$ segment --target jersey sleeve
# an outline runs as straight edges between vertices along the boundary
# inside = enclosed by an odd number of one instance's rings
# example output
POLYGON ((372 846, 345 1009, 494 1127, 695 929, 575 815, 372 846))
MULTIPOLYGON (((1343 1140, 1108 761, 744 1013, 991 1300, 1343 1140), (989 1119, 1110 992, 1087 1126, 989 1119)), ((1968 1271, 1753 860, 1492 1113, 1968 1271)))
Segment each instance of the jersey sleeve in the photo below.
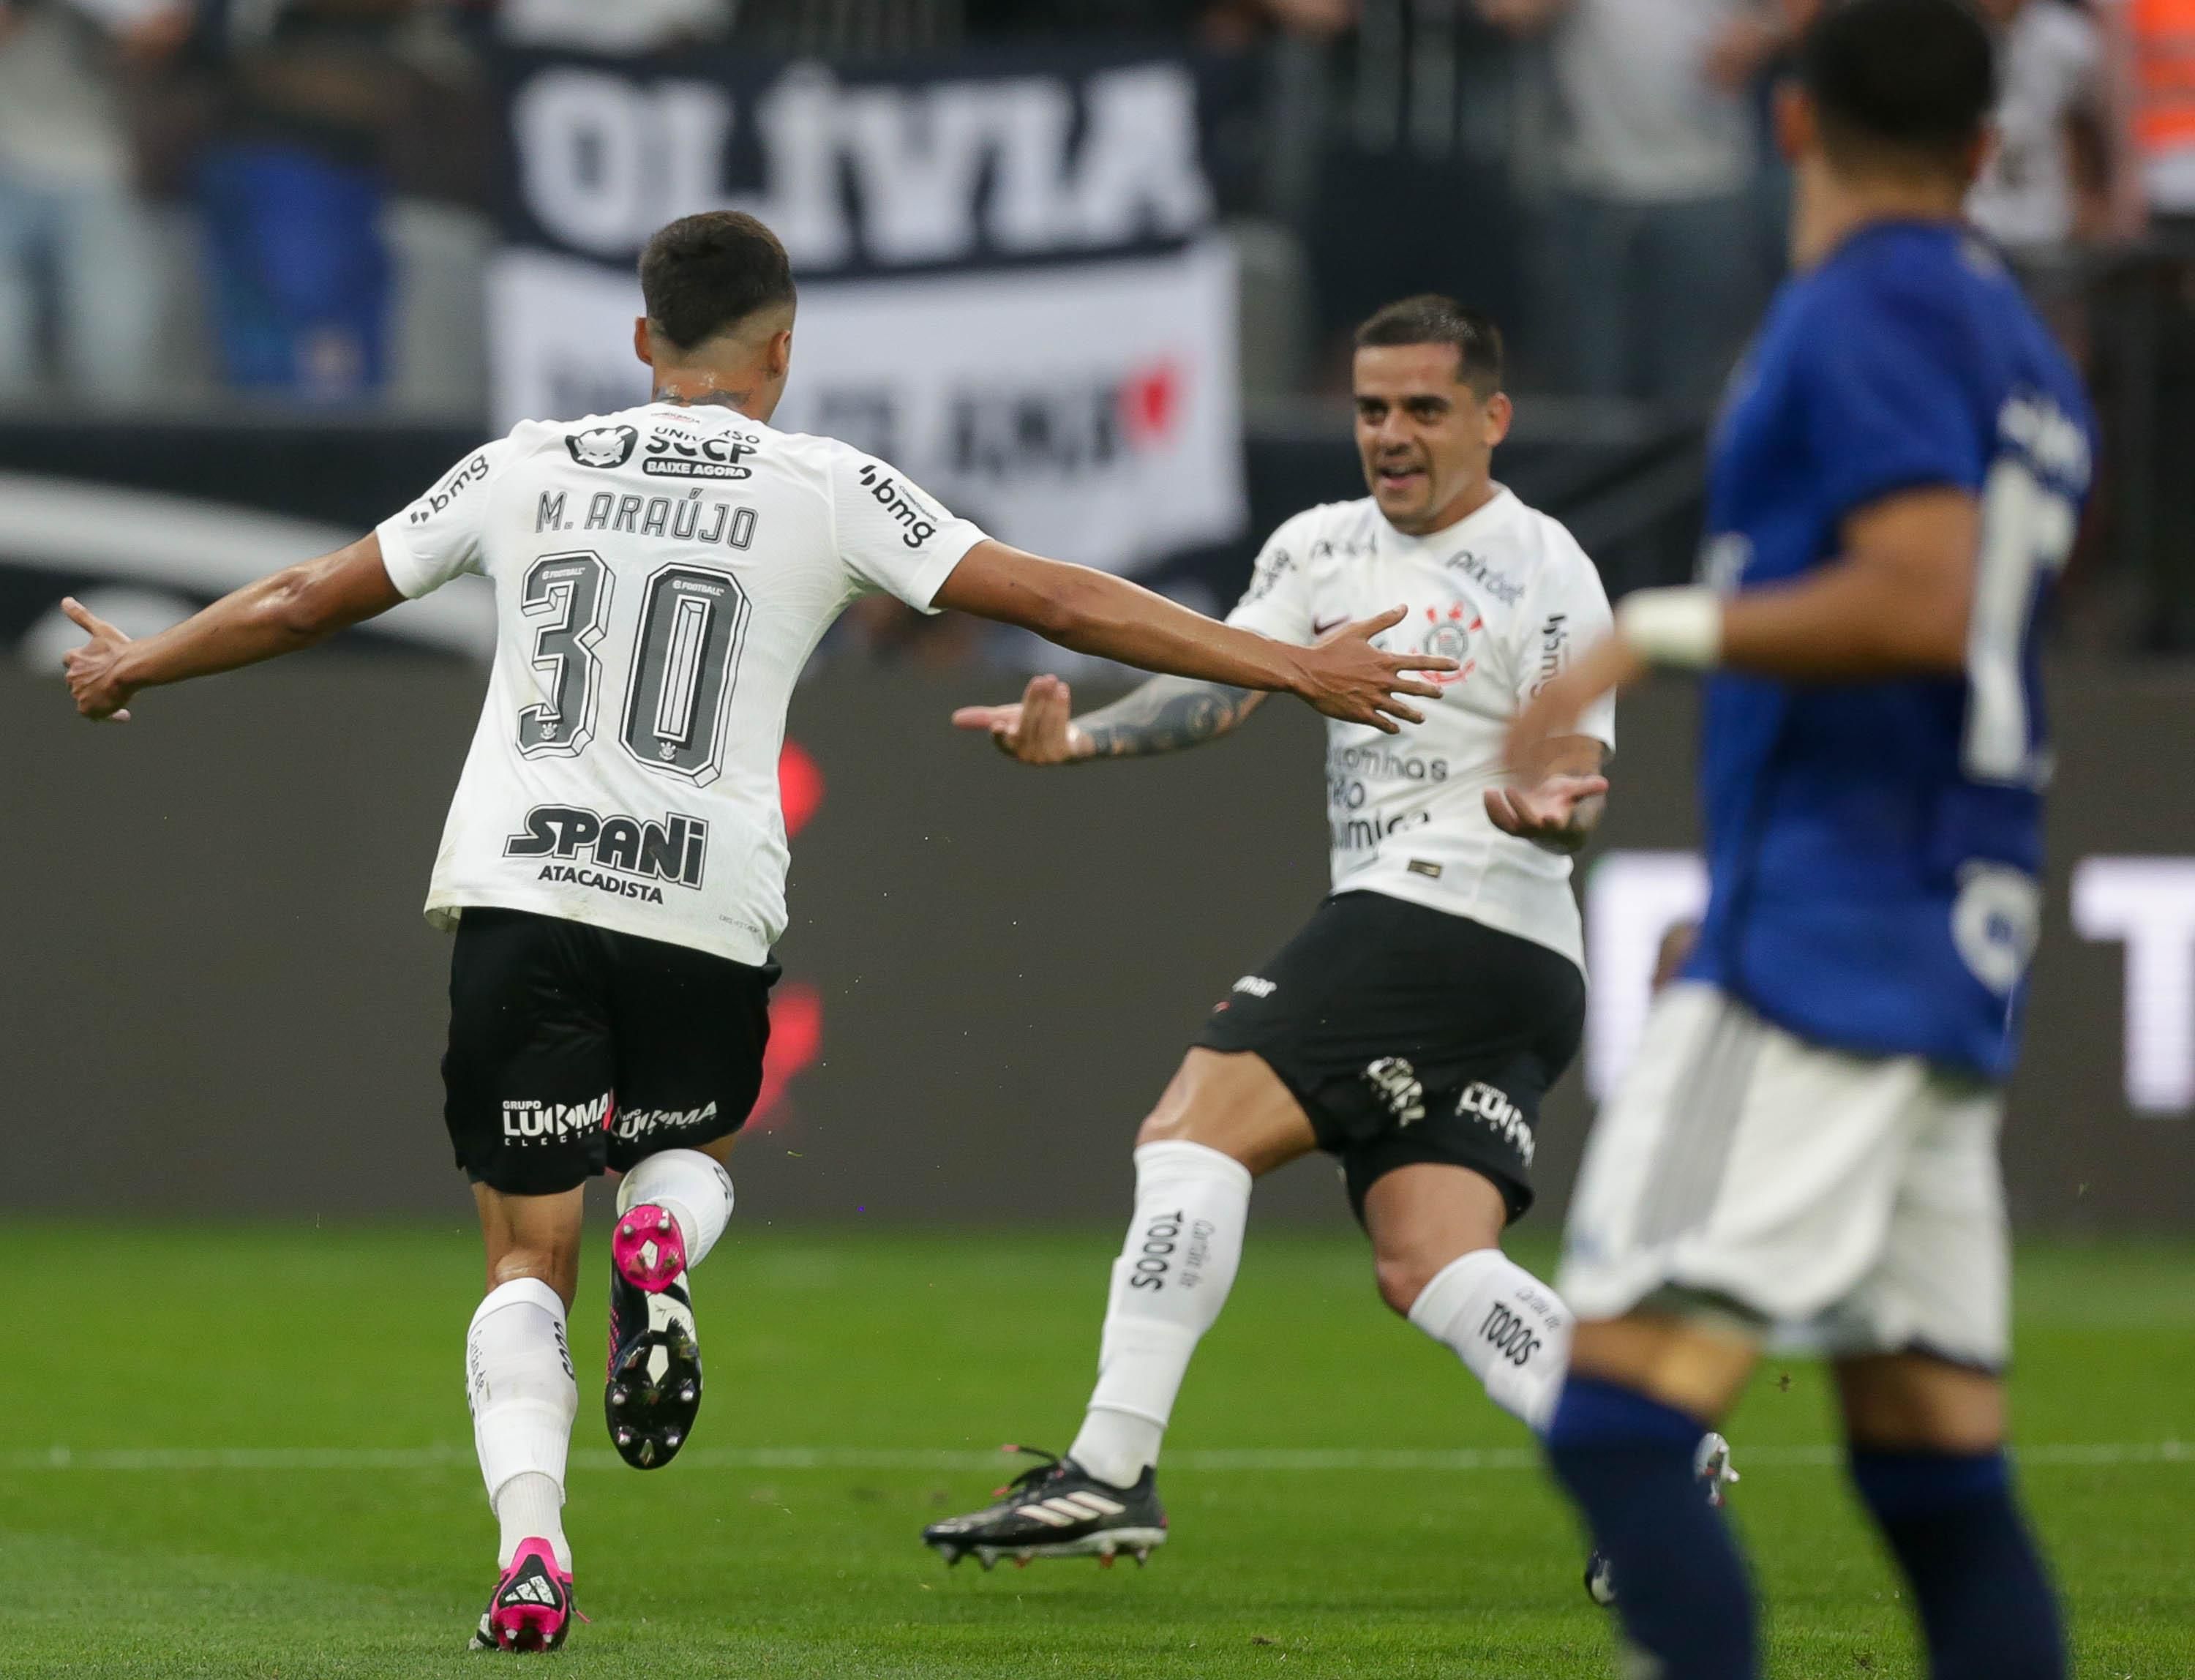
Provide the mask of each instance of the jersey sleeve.
MULTIPOLYGON (((1581 654, 1613 633, 1612 612, 1597 567, 1566 530, 1553 525, 1548 551, 1531 597, 1531 612, 1518 622, 1524 644, 1515 650, 1516 699, 1520 708, 1581 654)), ((1592 737, 1614 751, 1616 697, 1612 691, 1599 697, 1581 715, 1575 733, 1592 737)))
POLYGON ((921 612, 935 612, 934 598, 954 568, 986 534, 974 522, 954 517, 886 463, 849 447, 832 452, 830 487, 838 546, 843 563, 867 588, 888 592, 921 612))
POLYGON ((377 528, 384 567, 395 587, 407 598, 422 597, 465 573, 484 573, 482 550, 490 501, 489 485, 511 456, 514 441, 505 438, 488 443, 460 461, 421 497, 377 528))
POLYGON ((1225 622, 1292 644, 1308 645, 1316 640, 1308 580, 1308 551, 1312 534, 1308 513, 1283 522, 1267 541, 1257 558, 1250 583, 1225 622))
POLYGON ((1968 383, 1962 376, 1957 349, 1961 335, 1916 295, 1880 287, 1867 294, 1844 293, 1847 307, 1825 315, 1808 337, 1798 372, 1812 456, 1827 503, 1840 517, 1901 490, 1950 485, 1978 489, 1985 467, 1989 447, 1968 383))

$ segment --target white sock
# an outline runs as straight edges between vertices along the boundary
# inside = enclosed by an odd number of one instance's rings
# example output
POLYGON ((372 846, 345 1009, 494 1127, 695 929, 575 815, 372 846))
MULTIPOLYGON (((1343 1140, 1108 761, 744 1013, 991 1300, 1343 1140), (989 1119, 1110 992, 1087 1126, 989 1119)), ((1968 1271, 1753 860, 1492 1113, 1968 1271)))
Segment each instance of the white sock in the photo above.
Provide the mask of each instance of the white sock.
POLYGON ((483 1300, 472 1319, 467 1338, 468 1388, 478 1456, 490 1503, 500 1526, 498 1567, 507 1567, 520 1541, 536 1535, 550 1542, 561 1568, 570 1571, 571 1558, 561 1518, 570 1433, 578 1409, 578 1387, 567 1347, 565 1305, 546 1282, 523 1278, 499 1285, 483 1300))
POLYGON ((1411 1323, 1455 1352, 1482 1383, 1490 1400, 1538 1432, 1545 1431, 1560 1393, 1572 1335, 1572 1315, 1553 1289, 1518 1267, 1497 1248, 1466 1253, 1436 1274, 1414 1302, 1408 1316, 1411 1323))
POLYGON ((724 1233, 734 1207, 734 1188, 726 1168, 712 1157, 694 1149, 670 1149, 648 1158, 624 1175, 616 1201, 619 1215, 641 1204, 660 1204, 673 1215, 683 1237, 688 1270, 698 1265, 724 1233))
POLYGON ((1123 1252, 1115 1261, 1101 1345, 1100 1373, 1084 1423, 1068 1455, 1091 1475, 1115 1486, 1132 1486, 1155 1461, 1174 1403, 1197 1342, 1215 1321, 1237 1272, 1253 1178, 1245 1166, 1221 1152, 1190 1141, 1164 1141, 1141 1146, 1133 1155, 1138 1173, 1135 1211, 1123 1252))

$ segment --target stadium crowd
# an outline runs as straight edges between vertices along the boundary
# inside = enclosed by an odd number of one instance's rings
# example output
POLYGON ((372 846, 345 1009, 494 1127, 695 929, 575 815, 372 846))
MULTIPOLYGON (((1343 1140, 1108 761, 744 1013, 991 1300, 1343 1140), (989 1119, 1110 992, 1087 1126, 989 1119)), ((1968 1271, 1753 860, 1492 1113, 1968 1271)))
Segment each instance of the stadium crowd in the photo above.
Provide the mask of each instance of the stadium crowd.
MULTIPOLYGON (((1710 397, 1778 270, 1783 173, 1769 140, 1767 89, 1812 0, 0 0, 0 401, 57 386, 94 403, 174 407, 229 391, 460 414, 482 406, 477 275, 491 246, 495 141, 487 66, 497 40, 625 55, 720 41, 770 53, 858 56, 933 52, 1018 35, 1086 32, 1176 43, 1206 62, 1218 186, 1245 274, 1246 377, 1253 396, 1336 386, 1348 327, 1382 300, 1431 286, 1476 299, 1512 326, 1519 383, 1535 390, 1696 407, 1710 397)), ((1985 0, 2004 52, 2000 152, 1974 196, 1973 216, 2056 296, 2075 292, 2155 217, 2195 211, 2195 95, 2170 71, 2195 25, 2187 0, 1985 0)))

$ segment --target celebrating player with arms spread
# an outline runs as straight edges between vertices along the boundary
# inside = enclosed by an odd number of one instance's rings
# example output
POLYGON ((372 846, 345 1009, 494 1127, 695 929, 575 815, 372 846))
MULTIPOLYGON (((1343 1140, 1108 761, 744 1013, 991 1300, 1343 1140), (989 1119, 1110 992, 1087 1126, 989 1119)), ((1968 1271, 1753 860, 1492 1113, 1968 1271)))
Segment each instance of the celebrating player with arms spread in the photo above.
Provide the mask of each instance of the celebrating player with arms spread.
POLYGON ((1739 1396, 1768 1325, 1806 1323, 1834 1357, 1853 1481, 1907 1576, 1935 1676, 2057 1680, 2065 1663, 2054 1595, 2010 1487, 2001 1370, 2008 1354, 2008 1246, 1996 1140, 2038 916, 2042 792, 2051 759, 2042 716, 2037 613, 2071 544, 2091 470, 2091 418, 2077 378, 1996 255, 1959 222, 1992 104, 1990 43, 1978 19, 1956 0, 1849 0, 1812 26, 1777 114, 1795 171, 1794 267, 1718 429, 1709 492, 1708 586, 1628 597, 1616 634, 1547 686, 1517 728, 1524 765, 1649 664, 1708 672, 1702 767, 1713 892, 1685 976, 1661 995, 1638 1059, 1593 1130, 1570 1221, 1562 1282, 1581 1320, 1548 1452, 1614 1566, 1640 1670, 1672 1680, 1749 1680, 1759 1671, 1746 1572, 1723 1524, 1684 1493, 1694 1446, 1739 1396))
POLYGON ((1065 645, 1246 690, 1288 690, 1376 737, 1420 715, 1394 695, 1437 692, 1403 671, 1446 672, 1444 659, 1376 651, 1368 639, 1401 615, 1384 613, 1315 650, 1215 624, 1114 577, 1017 552, 948 514, 884 464, 830 439, 781 434, 768 424, 787 382, 796 295, 783 247, 752 216, 716 212, 669 225, 643 253, 636 350, 654 372, 648 405, 569 424, 528 423, 464 460, 424 497, 350 547, 248 586, 164 634, 134 643, 69 602, 92 640, 66 659, 72 693, 85 716, 120 719, 133 692, 288 653, 473 571, 493 582, 500 632, 488 694, 433 874, 429 917, 455 930, 446 1116, 458 1163, 472 1179, 487 1245, 489 1289, 468 1331, 466 1367, 481 1471, 501 1529, 500 1578, 475 1642, 528 1650, 560 1645, 573 1614, 562 1487, 578 1391, 566 1344, 587 1177, 620 1170, 605 1410, 614 1445, 637 1468, 665 1464, 690 1433, 703 1386, 687 1276, 725 1230, 734 1198, 723 1163, 758 1091, 787 860, 776 775, 789 696, 804 663, 838 612, 865 592, 886 591, 920 610, 952 607, 1031 628, 1065 645))
MULTIPOLYGON (((1361 615, 1365 602, 1404 599, 1410 615, 1386 638, 1457 661, 1426 721, 1393 737, 1343 722, 1329 730, 1328 763, 1334 891, 1297 936, 1220 1003, 1138 1134, 1135 1214, 1114 1273, 1097 1387, 1067 1458, 1027 1473, 999 1506, 930 1527, 924 1538, 950 1558, 1143 1553, 1165 1538, 1153 1467, 1195 1343, 1217 1319, 1238 1267, 1253 1179, 1316 1149, 1339 1157, 1351 1203, 1373 1240, 1380 1290, 1391 1307, 1460 1355, 1497 1403, 1538 1429, 1551 1411, 1570 1340, 1570 1317, 1553 1291, 1502 1255, 1501 1232, 1530 1204, 1534 1129, 1541 1095, 1574 1056, 1586 992, 1570 863, 1602 805, 1614 706, 1604 699, 1541 747, 1523 789, 1504 786, 1504 738, 1520 707, 1610 623, 1596 569, 1568 533, 1489 478, 1490 457, 1511 422, 1498 331, 1480 314, 1425 296, 1388 306, 1359 330, 1354 367, 1357 442, 1371 497, 1299 514, 1276 531, 1230 622, 1306 644, 1361 615)), ((1240 725, 1263 696, 1225 684, 1161 679, 1071 722, 1065 685, 1039 677, 1018 706, 971 708, 955 716, 1025 763, 1045 765, 1167 752, 1217 737, 1240 725)))

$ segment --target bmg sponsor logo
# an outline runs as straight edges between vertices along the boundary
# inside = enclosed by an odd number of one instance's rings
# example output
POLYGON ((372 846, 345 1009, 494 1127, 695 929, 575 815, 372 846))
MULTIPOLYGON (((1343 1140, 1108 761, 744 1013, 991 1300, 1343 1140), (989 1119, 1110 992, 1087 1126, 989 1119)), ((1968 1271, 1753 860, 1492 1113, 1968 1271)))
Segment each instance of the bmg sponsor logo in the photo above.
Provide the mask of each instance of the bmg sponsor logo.
POLYGON ((904 544, 911 549, 919 549, 936 534, 939 517, 925 507, 895 478, 879 471, 874 465, 866 465, 861 469, 861 482, 886 513, 902 528, 904 544))
POLYGON ((620 896, 662 903, 661 891, 648 883, 660 881, 696 889, 701 886, 706 865, 707 825, 703 820, 672 813, 659 823, 622 815, 604 816, 587 809, 565 805, 542 805, 527 811, 522 832, 507 838, 504 852, 507 857, 545 859, 540 880, 585 886, 620 896), (573 860, 584 859, 596 866, 592 870, 573 867, 573 860))
POLYGON ((491 468, 487 455, 483 452, 474 456, 416 503, 408 516, 408 524, 422 524, 451 507, 464 491, 487 481, 491 468))

